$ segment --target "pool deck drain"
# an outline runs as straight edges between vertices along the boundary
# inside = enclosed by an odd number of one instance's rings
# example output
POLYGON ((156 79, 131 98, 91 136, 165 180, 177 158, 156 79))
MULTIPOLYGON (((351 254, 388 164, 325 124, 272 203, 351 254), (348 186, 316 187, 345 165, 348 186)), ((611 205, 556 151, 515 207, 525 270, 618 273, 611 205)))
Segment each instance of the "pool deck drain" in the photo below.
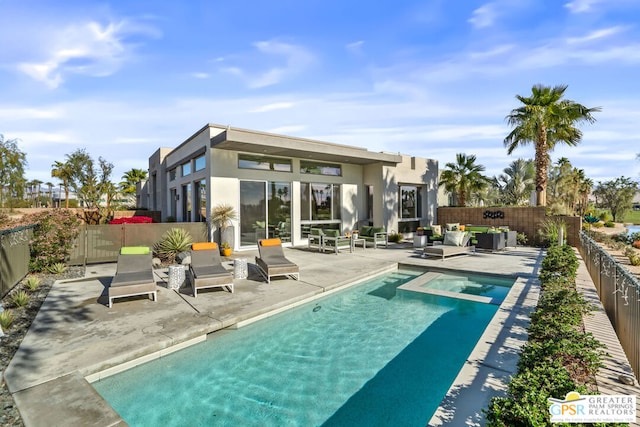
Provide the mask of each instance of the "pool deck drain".
MULTIPOLYGON (((519 248, 498 254, 478 253, 462 258, 424 259, 410 246, 390 245, 389 249, 373 249, 341 254, 323 254, 303 248, 285 248, 287 256, 301 267, 301 281, 275 280, 267 285, 252 268, 248 279, 236 280, 235 294, 216 290, 192 298, 188 289, 178 294, 159 283, 158 302, 138 298, 124 299, 115 303, 112 309, 106 307, 106 289, 115 270, 115 263, 88 267, 86 280, 54 285, 16 354, 3 374, 27 427, 56 425, 75 426, 122 426, 127 425, 96 392, 85 378, 93 380, 102 373, 106 375, 144 357, 156 357, 180 345, 184 346, 209 334, 366 278, 399 264, 442 271, 444 267, 468 273, 497 273, 520 278, 514 286, 524 288, 523 292, 509 294, 441 404, 432 425, 481 425, 482 411, 491 396, 505 391, 505 380, 513 372, 519 348, 526 336, 525 325, 527 310, 516 307, 533 305, 537 290, 535 280, 544 252, 535 248, 519 248), (446 417, 452 409, 456 417, 446 417)), ((256 251, 236 252, 236 257, 252 259, 256 251)))

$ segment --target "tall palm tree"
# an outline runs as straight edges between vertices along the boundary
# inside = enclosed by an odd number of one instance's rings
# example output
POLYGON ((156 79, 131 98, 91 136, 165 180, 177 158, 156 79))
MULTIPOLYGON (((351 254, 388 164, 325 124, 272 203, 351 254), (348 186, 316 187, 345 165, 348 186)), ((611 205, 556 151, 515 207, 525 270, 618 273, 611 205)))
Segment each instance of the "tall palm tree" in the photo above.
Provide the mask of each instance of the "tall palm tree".
POLYGON ((439 186, 444 186, 446 190, 457 195, 457 204, 460 206, 466 206, 467 197, 486 188, 489 181, 482 173, 485 169, 485 166, 476 164, 476 155, 467 155, 459 152, 456 156, 456 163, 450 162, 445 165, 447 169, 442 172, 440 179, 439 186))
POLYGON ((69 206, 69 190, 70 182, 73 178, 74 174, 74 170, 72 166, 69 162, 64 162, 56 161, 52 166, 51 176, 58 179, 62 181, 65 193, 65 207, 68 208, 69 206))
POLYGON ((45 185, 47 185, 48 189, 49 202, 49 206, 50 208, 53 207, 53 198, 52 189, 54 185, 50 182, 46 182, 45 185))
POLYGON ((503 141, 510 155, 517 147, 531 143, 535 145, 536 182, 537 206, 546 206, 546 200, 547 174, 549 163, 548 153, 553 150, 557 143, 564 143, 570 146, 575 146, 581 141, 582 133, 575 125, 584 121, 591 123, 596 122, 591 113, 601 111, 599 107, 589 108, 570 100, 562 99, 568 86, 562 85, 551 87, 540 85, 533 85, 531 97, 515 96, 523 105, 511 111, 506 118, 508 125, 515 127, 503 141))

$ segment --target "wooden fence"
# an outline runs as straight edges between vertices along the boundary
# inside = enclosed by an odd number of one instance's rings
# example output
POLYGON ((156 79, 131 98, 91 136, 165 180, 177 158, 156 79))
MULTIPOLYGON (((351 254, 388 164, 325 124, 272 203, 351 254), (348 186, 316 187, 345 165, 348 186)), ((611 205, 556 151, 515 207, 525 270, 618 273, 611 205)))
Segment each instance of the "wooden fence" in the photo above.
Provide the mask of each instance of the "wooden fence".
POLYGON ((30 240, 33 234, 33 226, 24 226, 8 230, 0 231, 0 298, 5 296, 9 291, 27 275, 29 271, 30 251, 30 240))

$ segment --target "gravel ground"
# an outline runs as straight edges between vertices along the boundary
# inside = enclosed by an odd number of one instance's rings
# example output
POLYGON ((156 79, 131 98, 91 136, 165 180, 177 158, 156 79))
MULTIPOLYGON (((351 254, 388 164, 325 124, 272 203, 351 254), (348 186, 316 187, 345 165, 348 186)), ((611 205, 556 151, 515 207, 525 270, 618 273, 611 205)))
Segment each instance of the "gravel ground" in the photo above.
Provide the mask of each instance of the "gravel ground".
MULTIPOLYGON (((41 283, 36 291, 30 291, 26 286, 24 280, 2 299, 0 303, 5 310, 11 310, 15 317, 11 325, 4 331, 4 335, 0 339, 0 373, 3 373, 17 350, 53 284, 57 280, 70 279, 84 276, 84 267, 71 267, 65 273, 57 275, 44 274, 36 275, 41 279, 41 283), (18 308, 13 305, 10 295, 19 290, 25 290, 31 297, 26 307, 18 308)), ((7 426, 11 427, 24 426, 22 419, 3 378, 0 384, 0 426, 7 426)))

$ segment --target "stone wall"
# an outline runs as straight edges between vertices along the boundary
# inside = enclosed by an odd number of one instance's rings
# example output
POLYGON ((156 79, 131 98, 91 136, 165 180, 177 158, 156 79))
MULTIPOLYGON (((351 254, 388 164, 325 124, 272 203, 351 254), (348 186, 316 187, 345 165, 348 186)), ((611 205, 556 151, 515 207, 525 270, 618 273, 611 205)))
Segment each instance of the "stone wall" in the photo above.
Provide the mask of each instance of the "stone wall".
MULTIPOLYGON (((520 233, 525 233, 528 239, 528 244, 539 244, 538 231, 542 222, 547 218, 544 207, 439 207, 437 213, 437 223, 443 226, 447 223, 494 226, 496 227, 505 226, 520 233)), ((567 243, 572 246, 579 246, 579 234, 582 224, 581 217, 562 216, 562 220, 567 224, 567 243)))

